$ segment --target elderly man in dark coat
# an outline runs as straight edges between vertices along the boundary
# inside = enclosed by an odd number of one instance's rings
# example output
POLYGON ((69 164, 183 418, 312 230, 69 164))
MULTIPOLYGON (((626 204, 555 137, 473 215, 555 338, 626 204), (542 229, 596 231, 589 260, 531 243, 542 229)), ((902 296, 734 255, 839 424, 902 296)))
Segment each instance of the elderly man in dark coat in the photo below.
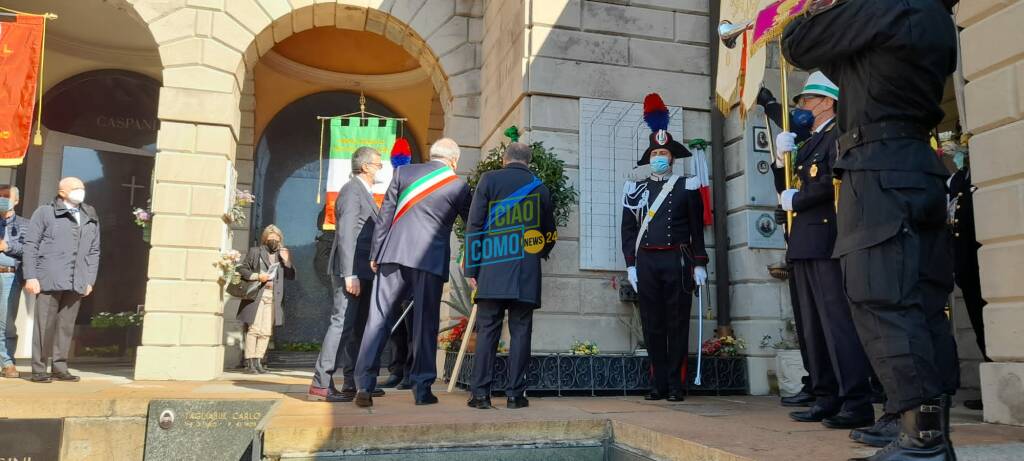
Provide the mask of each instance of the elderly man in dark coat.
POLYGON ((23 259, 23 268, 26 290, 37 297, 35 306, 31 382, 48 383, 54 380, 78 382, 79 378, 69 372, 67 363, 75 322, 82 298, 90 295, 96 280, 100 255, 100 234, 98 217, 94 209, 85 203, 85 186, 79 178, 70 177, 60 180, 57 199, 38 208, 32 216, 25 240, 23 259), (47 374, 47 365, 52 357, 51 374, 47 374))
POLYGON ((471 395, 468 406, 480 409, 492 408, 490 398, 497 347, 506 310, 509 314, 510 344, 509 372, 510 381, 506 391, 508 409, 528 407, 525 376, 530 357, 533 311, 541 306, 541 258, 546 259, 557 239, 557 234, 550 191, 528 168, 533 153, 529 145, 516 142, 507 147, 503 157, 504 168, 483 174, 474 194, 466 229, 466 275, 476 289, 478 337, 472 378, 471 395))
POLYGON ((284 292, 284 280, 294 280, 295 273, 288 249, 283 246, 283 232, 272 223, 264 229, 260 239, 261 245, 249 248, 244 261, 238 268, 238 273, 243 280, 256 281, 262 285, 254 300, 242 300, 236 318, 246 324, 245 347, 246 373, 251 374, 266 373, 267 371, 262 362, 275 326, 281 326, 284 322, 282 303, 284 292))

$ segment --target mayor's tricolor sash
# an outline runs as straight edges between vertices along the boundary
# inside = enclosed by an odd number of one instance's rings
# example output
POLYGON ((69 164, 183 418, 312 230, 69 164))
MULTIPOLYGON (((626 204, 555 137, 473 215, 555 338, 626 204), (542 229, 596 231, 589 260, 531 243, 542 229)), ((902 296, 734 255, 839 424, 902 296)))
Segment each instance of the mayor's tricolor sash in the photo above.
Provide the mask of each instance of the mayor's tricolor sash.
POLYGON ((437 190, 454 181, 458 178, 454 171, 449 167, 445 166, 431 172, 417 180, 399 195, 394 220, 396 222, 417 203, 425 198, 437 190))

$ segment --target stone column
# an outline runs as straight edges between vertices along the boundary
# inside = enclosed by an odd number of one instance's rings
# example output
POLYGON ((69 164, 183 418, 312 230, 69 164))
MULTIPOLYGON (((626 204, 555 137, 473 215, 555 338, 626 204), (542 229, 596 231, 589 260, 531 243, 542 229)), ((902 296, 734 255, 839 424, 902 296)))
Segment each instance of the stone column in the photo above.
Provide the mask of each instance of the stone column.
POLYGON ((983 296, 989 303, 984 312, 987 353, 994 362, 981 364, 981 384, 985 422, 1024 425, 1024 302, 1024 287, 1020 282, 1024 267, 1024 164, 1021 160, 1020 140, 1024 137, 1024 40, 1020 40, 1020 24, 1024 19, 1024 3, 1010 0, 978 0, 960 3, 956 21, 961 28, 962 64, 967 84, 965 91, 967 131, 975 135, 970 142, 973 183, 979 188, 975 195, 975 215, 978 239, 983 245, 979 253, 983 296))

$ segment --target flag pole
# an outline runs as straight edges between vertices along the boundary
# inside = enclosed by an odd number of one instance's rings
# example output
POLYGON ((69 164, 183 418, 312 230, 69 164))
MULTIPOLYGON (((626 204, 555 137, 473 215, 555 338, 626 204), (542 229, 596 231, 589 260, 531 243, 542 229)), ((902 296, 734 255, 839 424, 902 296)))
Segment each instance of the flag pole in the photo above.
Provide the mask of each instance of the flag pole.
MULTIPOLYGON (((780 81, 781 88, 780 93, 782 100, 782 128, 783 132, 790 132, 790 127, 788 85, 788 73, 786 60, 780 49, 780 81)), ((784 159, 784 164, 785 186, 787 190, 792 188, 792 152, 788 151, 783 153, 784 159)), ((792 211, 787 211, 787 226, 786 230, 787 234, 791 232, 793 224, 793 219, 794 215, 792 211)))

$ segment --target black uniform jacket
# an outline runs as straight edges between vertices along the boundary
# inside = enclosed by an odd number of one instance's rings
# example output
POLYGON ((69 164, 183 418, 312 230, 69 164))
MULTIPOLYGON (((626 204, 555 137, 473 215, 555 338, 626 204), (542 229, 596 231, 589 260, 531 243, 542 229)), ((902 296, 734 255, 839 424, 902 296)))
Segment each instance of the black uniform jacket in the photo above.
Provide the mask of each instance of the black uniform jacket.
MULTIPOLYGON (((699 192, 686 189, 684 178, 679 178, 651 221, 644 235, 638 236, 644 215, 636 216, 633 210, 624 207, 622 215, 621 230, 622 250, 627 266, 634 266, 636 259, 636 240, 640 238, 640 247, 650 247, 661 248, 687 246, 686 254, 691 259, 691 263, 704 266, 709 262, 704 243, 703 205, 699 192)), ((649 192, 649 204, 653 205, 667 181, 648 178, 643 180, 649 192)))
POLYGON ((975 228, 973 201, 974 188, 971 181, 969 168, 965 167, 954 174, 949 183, 949 194, 954 207, 951 228, 953 234, 955 265, 955 271, 958 277, 963 273, 979 271, 977 253, 981 245, 977 240, 975 228))
MULTIPOLYGON (((793 197, 793 228, 789 236, 787 258, 791 260, 806 259, 831 259, 837 231, 832 168, 836 157, 838 131, 833 120, 820 131, 815 133, 800 146, 795 158, 795 171, 800 181, 800 192, 793 197)), ((773 167, 776 190, 781 193, 785 188, 785 169, 773 167)))
POLYGON ((544 184, 539 185, 514 206, 506 207, 509 211, 503 214, 485 232, 484 227, 490 215, 518 190, 532 181, 534 177, 526 165, 512 163, 500 170, 483 173, 474 193, 466 227, 465 250, 465 276, 477 278, 477 299, 514 300, 539 308, 541 300, 541 259, 547 258, 557 239, 557 232, 550 192, 544 184), (521 241, 523 248, 511 248, 511 242, 505 237, 514 232, 524 237, 521 241), (508 251, 493 250, 505 244, 508 251), (543 239, 543 247, 536 239, 538 234, 543 239))
MULTIPOLYGON (((883 122, 905 122, 915 124, 927 133, 944 118, 940 104, 947 79, 956 67, 956 31, 951 16, 938 0, 850 0, 815 15, 803 15, 789 24, 783 34, 782 51, 790 62, 803 69, 819 69, 838 85, 843 96, 837 112, 840 133, 848 133, 858 128, 883 122)), ((936 159, 933 151, 923 142, 916 148, 895 147, 891 141, 879 141, 841 152, 835 167, 842 170, 893 170, 922 172, 947 177, 948 173, 936 159)))

